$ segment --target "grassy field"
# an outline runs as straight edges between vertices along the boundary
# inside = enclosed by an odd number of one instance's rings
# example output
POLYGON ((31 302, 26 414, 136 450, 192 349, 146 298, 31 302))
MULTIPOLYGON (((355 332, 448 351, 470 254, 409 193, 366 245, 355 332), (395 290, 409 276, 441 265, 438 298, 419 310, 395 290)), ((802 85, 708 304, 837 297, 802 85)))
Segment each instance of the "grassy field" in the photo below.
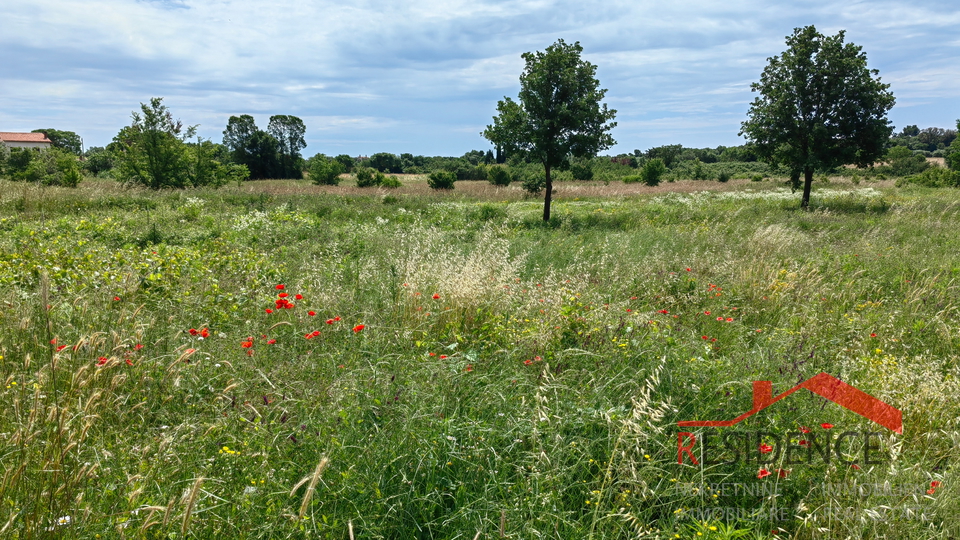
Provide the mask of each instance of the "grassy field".
POLYGON ((960 415, 960 235, 960 192, 818 182, 809 212, 799 211, 799 196, 773 182, 675 182, 651 188, 634 184, 559 183, 552 222, 541 223, 541 202, 517 189, 463 181, 450 193, 431 192, 421 179, 406 177, 398 190, 320 187, 293 181, 253 182, 217 190, 147 192, 93 180, 73 190, 0 182, 0 400, 0 538, 626 539, 631 538, 956 538, 960 531, 960 497, 956 465, 960 415), (677 464, 678 421, 730 419, 751 408, 752 380, 770 380, 776 395, 823 371, 903 410, 902 436, 804 390, 746 420, 741 429, 776 433, 875 431, 884 461, 869 465, 855 439, 831 462, 761 464, 763 453, 755 444, 735 464, 677 464))

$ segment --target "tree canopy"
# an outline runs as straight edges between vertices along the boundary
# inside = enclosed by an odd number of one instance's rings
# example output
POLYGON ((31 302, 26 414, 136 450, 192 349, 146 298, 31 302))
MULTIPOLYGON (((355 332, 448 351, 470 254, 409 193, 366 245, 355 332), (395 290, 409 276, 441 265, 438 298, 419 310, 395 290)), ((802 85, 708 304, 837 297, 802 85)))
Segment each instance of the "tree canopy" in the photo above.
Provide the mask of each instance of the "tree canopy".
POLYGON ((304 137, 306 126, 300 118, 290 115, 275 115, 270 117, 267 131, 278 141, 282 171, 284 178, 302 178, 302 160, 301 150, 307 146, 304 137))
POLYGON ((808 207, 814 171, 849 164, 866 167, 881 157, 892 130, 886 115, 896 102, 887 84, 881 83, 878 71, 868 69, 866 56, 857 45, 844 42, 843 30, 834 36, 823 36, 812 26, 796 29, 786 40, 788 48, 782 55, 769 58, 760 81, 751 85, 751 90, 760 94, 752 103, 740 133, 753 143, 758 156, 765 161, 789 168, 796 188, 801 174, 804 178, 802 206, 808 207))
POLYGON ((65 150, 79 157, 82 153, 82 140, 77 133, 70 131, 65 131, 48 128, 43 129, 38 129, 31 131, 34 133, 43 133, 51 142, 53 147, 59 148, 65 150))
POLYGON ((285 176, 281 164, 279 152, 280 144, 274 136, 258 128, 252 115, 245 115, 231 116, 223 133, 223 144, 230 151, 232 160, 236 163, 247 167, 251 178, 255 179, 274 178, 285 176))
POLYGON ((578 41, 569 46, 561 39, 542 52, 522 54, 526 66, 520 77, 521 88, 518 102, 507 97, 497 103, 498 114, 481 134, 509 155, 517 154, 543 164, 546 175, 543 220, 549 220, 552 191, 551 170, 565 165, 570 157, 588 157, 612 146, 616 142, 608 132, 617 124, 611 121, 617 112, 600 103, 607 90, 599 88, 599 82, 595 77, 597 67, 581 58, 582 48, 578 41))

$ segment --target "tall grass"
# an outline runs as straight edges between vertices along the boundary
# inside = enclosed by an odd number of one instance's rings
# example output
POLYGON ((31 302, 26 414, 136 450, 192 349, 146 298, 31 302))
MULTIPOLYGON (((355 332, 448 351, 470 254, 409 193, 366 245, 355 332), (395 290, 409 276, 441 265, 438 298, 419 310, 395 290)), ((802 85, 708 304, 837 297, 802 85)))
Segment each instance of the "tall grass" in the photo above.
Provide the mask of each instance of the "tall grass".
MULTIPOLYGON (((947 538, 958 534, 955 458, 958 403, 958 297, 960 197, 950 191, 818 188, 810 212, 799 212, 795 195, 734 181, 713 193, 675 193, 660 188, 627 198, 618 187, 558 199, 551 223, 541 223, 539 203, 501 190, 442 195, 409 193, 365 195, 282 181, 214 191, 147 193, 93 182, 78 189, 26 192, 0 187, 0 372, 5 413, 0 418, 0 534, 24 538, 301 538, 731 538, 741 536, 810 538, 947 538), (792 468, 788 477, 757 479, 758 465, 696 467, 677 464, 677 420, 732 418, 750 407, 752 380, 771 380, 778 393, 823 370, 903 410, 904 435, 883 434, 890 462, 856 469, 836 463, 792 468), (712 491, 716 483, 757 485, 776 485, 778 497, 712 491), (760 518, 702 519, 702 510, 721 506, 763 511, 760 518), (892 494, 824 488, 884 484, 909 488, 892 494), (763 518, 781 510, 784 520, 763 518)), ((810 393, 801 394, 746 423, 749 429, 774 431, 830 423, 845 431, 883 429, 810 393)))

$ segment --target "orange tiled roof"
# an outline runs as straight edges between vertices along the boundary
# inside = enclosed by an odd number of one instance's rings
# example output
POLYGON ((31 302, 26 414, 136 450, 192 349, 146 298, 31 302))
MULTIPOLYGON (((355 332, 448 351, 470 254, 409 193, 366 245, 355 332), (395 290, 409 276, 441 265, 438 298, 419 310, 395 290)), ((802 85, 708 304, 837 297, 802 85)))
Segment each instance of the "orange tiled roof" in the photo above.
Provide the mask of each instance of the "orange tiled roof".
POLYGON ((0 132, 0 141, 9 142, 24 142, 47 143, 53 143, 42 133, 22 133, 0 132))

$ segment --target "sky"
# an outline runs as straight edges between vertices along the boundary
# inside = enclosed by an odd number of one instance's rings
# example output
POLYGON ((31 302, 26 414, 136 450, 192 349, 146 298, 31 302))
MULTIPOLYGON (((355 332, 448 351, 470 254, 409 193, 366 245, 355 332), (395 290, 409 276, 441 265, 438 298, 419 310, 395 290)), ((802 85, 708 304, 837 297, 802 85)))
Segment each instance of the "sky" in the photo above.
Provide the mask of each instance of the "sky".
POLYGON ((491 148, 479 133, 493 120, 498 99, 518 96, 523 52, 543 50, 559 39, 582 44, 583 58, 597 66, 597 78, 607 91, 604 102, 617 111, 611 155, 668 144, 702 148, 743 144, 738 132, 754 95, 749 86, 758 80, 769 57, 781 54, 793 29, 813 24, 824 35, 845 31, 846 40, 862 47, 870 65, 890 87, 898 101, 888 116, 898 131, 905 126, 955 128, 960 112, 960 5, 955 0, 893 1, 780 0, 701 1, 475 0, 359 0, 351 3, 307 0, 8 0, 0 3, 0 132, 52 128, 77 132, 88 146, 106 146, 142 104, 157 96, 184 124, 198 124, 198 135, 219 142, 230 115, 251 114, 263 130, 273 114, 300 116, 307 128, 304 157, 318 153, 360 155, 382 152, 459 156, 470 150, 491 148))

